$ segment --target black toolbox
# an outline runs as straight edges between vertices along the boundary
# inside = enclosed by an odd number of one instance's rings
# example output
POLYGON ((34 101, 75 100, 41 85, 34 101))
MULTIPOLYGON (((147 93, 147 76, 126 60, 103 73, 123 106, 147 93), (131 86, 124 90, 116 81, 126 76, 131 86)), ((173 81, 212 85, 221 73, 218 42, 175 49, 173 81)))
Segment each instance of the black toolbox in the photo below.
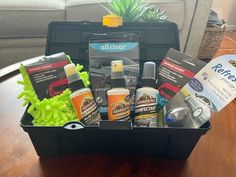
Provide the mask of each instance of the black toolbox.
MULTIPOLYGON (((200 138, 204 134, 210 129, 210 123, 208 122, 198 129, 168 128, 155 128, 133 127, 131 122, 115 122, 101 121, 99 126, 81 127, 80 123, 72 122, 67 124, 62 127, 52 127, 32 126, 32 117, 25 112, 21 120, 21 126, 29 135, 37 153, 41 157, 58 156, 72 154, 92 154, 133 155, 155 155, 178 159, 186 159, 189 155, 200 138)), ((82 64, 86 68, 88 68, 88 45, 85 33, 95 33, 115 32, 119 31, 126 32, 137 32, 141 35, 140 40, 140 63, 141 69, 144 62, 148 60, 154 61, 159 65, 170 47, 179 50, 179 44, 178 29, 176 24, 170 22, 164 23, 124 23, 121 27, 113 28, 104 27, 100 22, 52 22, 48 28, 47 42, 45 55, 49 55, 60 52, 64 52, 71 56, 73 62, 82 64)), ((106 114, 102 117, 106 120, 106 114)))

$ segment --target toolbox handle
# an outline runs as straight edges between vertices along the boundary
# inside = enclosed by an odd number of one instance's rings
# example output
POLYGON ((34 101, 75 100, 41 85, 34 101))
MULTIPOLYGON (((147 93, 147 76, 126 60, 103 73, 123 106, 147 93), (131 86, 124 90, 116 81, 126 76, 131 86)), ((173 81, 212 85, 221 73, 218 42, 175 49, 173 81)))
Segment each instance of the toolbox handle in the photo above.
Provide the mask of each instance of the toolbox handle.
POLYGON ((130 121, 113 121, 103 120, 99 122, 99 127, 100 129, 115 130, 128 130, 132 129, 132 122, 130 121))
POLYGON ((84 125, 80 122, 72 121, 74 122, 69 122, 64 125, 63 128, 67 129, 68 130, 77 130, 85 128, 84 127, 84 125))

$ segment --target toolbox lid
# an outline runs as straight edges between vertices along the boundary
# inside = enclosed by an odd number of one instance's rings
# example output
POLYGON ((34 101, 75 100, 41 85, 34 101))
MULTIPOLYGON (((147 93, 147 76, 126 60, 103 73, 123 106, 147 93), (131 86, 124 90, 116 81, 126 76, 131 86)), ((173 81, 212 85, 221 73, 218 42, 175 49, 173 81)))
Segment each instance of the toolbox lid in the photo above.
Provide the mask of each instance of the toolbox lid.
POLYGON ((82 64, 87 71, 89 67, 88 52, 88 46, 87 37, 88 33, 95 33, 118 32, 123 32, 136 33, 140 34, 140 71, 142 71, 143 63, 146 61, 154 61, 158 67, 169 49, 173 48, 180 51, 179 41, 178 28, 176 24, 172 22, 167 22, 163 23, 159 22, 127 22, 123 23, 123 25, 116 28, 111 28, 103 26, 101 22, 91 22, 83 21, 81 22, 51 22, 48 27, 47 41, 45 55, 49 55, 54 54, 60 52, 64 52, 70 56, 73 62, 82 64))

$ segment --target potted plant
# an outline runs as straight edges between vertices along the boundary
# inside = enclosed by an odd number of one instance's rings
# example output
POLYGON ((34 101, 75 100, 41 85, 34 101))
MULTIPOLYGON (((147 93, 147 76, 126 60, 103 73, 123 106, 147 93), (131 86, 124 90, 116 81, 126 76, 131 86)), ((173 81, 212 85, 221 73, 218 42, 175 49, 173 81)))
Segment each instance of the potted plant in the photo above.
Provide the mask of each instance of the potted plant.
POLYGON ((151 5, 147 3, 143 0, 111 0, 113 1, 107 3, 107 6, 100 4, 102 7, 106 9, 106 11, 112 15, 122 16, 124 22, 163 22, 167 21, 168 18, 166 14, 166 11, 162 11, 162 10, 158 8, 156 9, 151 5))

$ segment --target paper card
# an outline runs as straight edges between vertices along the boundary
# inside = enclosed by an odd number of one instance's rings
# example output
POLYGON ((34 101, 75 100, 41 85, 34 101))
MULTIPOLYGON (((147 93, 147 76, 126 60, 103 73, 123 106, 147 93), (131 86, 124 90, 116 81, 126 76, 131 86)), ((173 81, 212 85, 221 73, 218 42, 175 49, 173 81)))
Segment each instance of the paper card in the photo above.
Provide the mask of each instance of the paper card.
POLYGON ((178 51, 174 49, 170 49, 161 63, 161 64, 157 70, 157 75, 158 77, 157 88, 159 91, 160 97, 158 105, 158 109, 162 108, 168 101, 172 99, 189 80, 206 65, 206 63, 200 60, 193 58, 178 51))
POLYGON ((209 63, 202 69, 182 88, 178 94, 174 96, 170 102, 164 107, 165 118, 164 119, 166 126, 182 126, 188 128, 198 128, 201 126, 211 118, 213 114, 218 112, 224 108, 228 104, 236 97, 236 55, 225 55, 212 60, 210 63, 209 63))

